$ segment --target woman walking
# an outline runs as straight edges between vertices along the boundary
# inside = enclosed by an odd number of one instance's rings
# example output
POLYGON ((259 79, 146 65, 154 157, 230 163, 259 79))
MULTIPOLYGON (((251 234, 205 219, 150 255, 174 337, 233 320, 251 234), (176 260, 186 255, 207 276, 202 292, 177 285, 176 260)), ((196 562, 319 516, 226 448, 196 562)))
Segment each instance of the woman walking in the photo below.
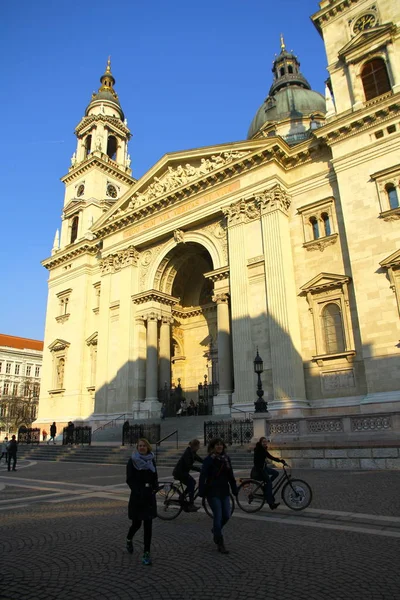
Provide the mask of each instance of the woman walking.
POLYGON ((230 459, 225 452, 226 446, 222 439, 216 438, 211 440, 208 446, 208 456, 204 460, 200 476, 199 485, 199 496, 206 497, 213 513, 213 538, 219 552, 228 555, 228 551, 225 547, 222 530, 228 521, 231 513, 230 496, 230 489, 234 495, 237 496, 237 487, 230 459))
POLYGON ((137 448, 133 453, 127 464, 127 483, 131 490, 130 498, 128 508, 128 515, 132 522, 132 524, 127 534, 126 547, 129 553, 133 553, 133 545, 132 540, 134 535, 140 529, 143 520, 144 536, 144 553, 142 559, 143 565, 151 565, 152 561, 150 556, 150 552, 152 533, 152 520, 157 516, 156 501, 155 495, 158 484, 157 472, 151 445, 145 438, 138 439, 137 448))

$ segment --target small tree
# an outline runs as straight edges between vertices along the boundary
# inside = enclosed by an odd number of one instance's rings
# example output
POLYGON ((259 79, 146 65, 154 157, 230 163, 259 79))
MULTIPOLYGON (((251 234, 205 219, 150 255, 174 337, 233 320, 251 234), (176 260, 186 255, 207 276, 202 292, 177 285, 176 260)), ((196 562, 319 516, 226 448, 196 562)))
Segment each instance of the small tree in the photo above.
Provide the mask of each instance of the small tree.
POLYGON ((10 433, 17 432, 20 426, 24 425, 29 428, 37 417, 38 401, 39 399, 40 385, 37 380, 27 377, 20 377, 17 381, 10 379, 3 382, 3 391, 8 392, 0 396, 0 428, 10 433))

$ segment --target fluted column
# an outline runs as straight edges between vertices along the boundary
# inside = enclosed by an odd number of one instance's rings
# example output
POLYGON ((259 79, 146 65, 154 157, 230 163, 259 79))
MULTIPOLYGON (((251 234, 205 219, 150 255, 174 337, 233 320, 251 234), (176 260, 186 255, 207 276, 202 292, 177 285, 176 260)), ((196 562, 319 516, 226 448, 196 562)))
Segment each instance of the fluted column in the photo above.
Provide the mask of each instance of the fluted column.
POLYGON ((146 316, 147 322, 147 338, 146 361, 146 401, 151 401, 158 400, 158 330, 158 315, 155 313, 151 313, 146 316))
POLYGON ((159 358, 159 387, 163 389, 166 382, 169 388, 170 385, 171 373, 171 357, 170 353, 171 335, 171 327, 172 319, 169 317, 162 317, 160 331, 159 358))
POLYGON ((235 350, 233 363, 234 369, 234 381, 235 385, 234 396, 235 403, 254 402, 254 378, 253 369, 254 349, 251 337, 251 323, 249 307, 249 292, 248 285, 245 228, 247 223, 259 217, 259 212, 256 208, 254 203, 241 200, 223 210, 227 217, 228 231, 231 305, 232 327, 232 339, 235 350))
POLYGON ((288 213, 290 205, 290 200, 282 188, 278 185, 256 198, 261 210, 262 235, 264 248, 270 341, 274 396, 274 400, 295 406, 304 406, 305 390, 303 366, 301 354, 301 344, 296 292, 289 226, 288 213))
POLYGON ((228 294, 218 294, 213 296, 213 300, 217 305, 217 332, 218 356, 219 394, 232 394, 232 359, 231 344, 228 294))

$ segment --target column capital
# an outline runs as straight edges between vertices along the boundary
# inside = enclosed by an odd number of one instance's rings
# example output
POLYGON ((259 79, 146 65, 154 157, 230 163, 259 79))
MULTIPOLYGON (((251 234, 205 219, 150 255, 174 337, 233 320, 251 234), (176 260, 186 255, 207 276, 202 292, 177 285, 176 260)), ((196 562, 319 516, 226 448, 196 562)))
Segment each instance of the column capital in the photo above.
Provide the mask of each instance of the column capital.
POLYGON ((161 320, 161 316, 160 314, 153 311, 152 311, 145 314, 141 317, 143 320, 148 322, 161 320))
POLYGON ((278 183, 276 185, 255 197, 255 201, 260 210, 262 215, 274 212, 279 210, 287 216, 292 201, 283 188, 278 183))
POLYGON ((225 208, 222 208, 222 211, 226 217, 228 227, 231 227, 247 223, 260 217, 260 211, 254 199, 245 199, 243 198, 238 201, 225 208))
POLYGON ((114 273, 121 270, 123 268, 129 266, 136 266, 139 255, 139 253, 133 245, 132 245, 114 254, 109 255, 100 260, 100 264, 101 274, 104 275, 110 273, 114 273))
POLYGON ((173 317, 169 316, 162 315, 161 317, 161 321, 162 325, 171 325, 175 322, 174 321, 173 317))
POLYGON ((229 294, 225 293, 219 293, 221 294, 216 294, 212 296, 212 301, 218 304, 228 304, 229 300, 229 294))

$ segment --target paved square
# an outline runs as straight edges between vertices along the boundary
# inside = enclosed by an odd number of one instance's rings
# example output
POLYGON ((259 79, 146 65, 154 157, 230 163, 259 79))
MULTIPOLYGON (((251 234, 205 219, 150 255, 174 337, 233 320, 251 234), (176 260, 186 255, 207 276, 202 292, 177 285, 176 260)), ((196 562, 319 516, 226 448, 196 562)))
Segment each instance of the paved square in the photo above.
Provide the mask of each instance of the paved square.
MULTIPOLYGON (((153 566, 147 568, 141 564, 142 532, 134 540, 134 555, 127 554, 124 543, 129 523, 127 516, 128 489, 125 483, 125 470, 122 466, 19 461, 17 473, 9 473, 0 464, 0 519, 1 525, 0 596, 1 600, 38 600, 51 598, 75 600, 154 600, 210 600, 214 598, 238 600, 325 600, 388 600, 400 598, 399 552, 400 548, 400 472, 329 472, 303 471, 295 474, 309 482, 313 489, 314 498, 310 508, 300 513, 293 512, 281 505, 274 513, 265 509, 259 514, 249 516, 237 508, 225 532, 229 556, 217 554, 210 531, 211 521, 204 513, 182 514, 173 522, 155 521, 152 546, 153 566)), ((160 476, 171 474, 161 470, 160 476)))

